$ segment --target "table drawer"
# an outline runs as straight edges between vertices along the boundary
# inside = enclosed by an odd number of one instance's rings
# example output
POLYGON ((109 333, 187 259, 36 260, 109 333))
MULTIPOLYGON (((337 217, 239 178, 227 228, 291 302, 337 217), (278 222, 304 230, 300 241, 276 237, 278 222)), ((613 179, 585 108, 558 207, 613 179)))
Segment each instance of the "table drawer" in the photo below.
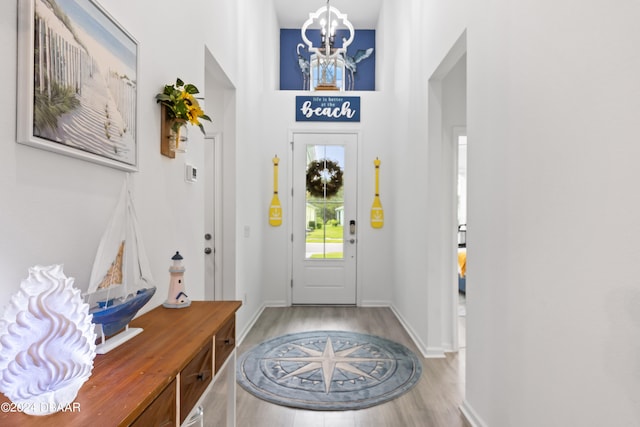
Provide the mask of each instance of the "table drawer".
MULTIPOLYGON (((160 394, 131 425, 133 427, 141 427, 156 426, 160 427, 175 426, 176 422, 176 380, 174 379, 160 394)), ((96 422, 99 423, 99 418, 96 422)))
POLYGON ((234 316, 222 326, 215 336, 215 373, 217 373, 220 368, 224 363, 235 347, 235 316, 234 316))
POLYGON ((193 408, 211 381, 213 375, 212 371, 213 361, 213 347, 211 342, 208 342, 183 370, 180 372, 180 423, 183 423, 187 416, 193 408))

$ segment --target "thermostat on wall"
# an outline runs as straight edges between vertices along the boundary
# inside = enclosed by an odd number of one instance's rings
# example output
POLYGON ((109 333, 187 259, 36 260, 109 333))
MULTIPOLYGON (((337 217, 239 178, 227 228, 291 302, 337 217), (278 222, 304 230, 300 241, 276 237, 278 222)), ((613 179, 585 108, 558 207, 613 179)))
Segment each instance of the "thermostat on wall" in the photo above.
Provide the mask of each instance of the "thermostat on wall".
POLYGON ((192 182, 192 183, 197 181, 197 169, 196 167, 192 165, 186 164, 186 181, 188 182, 192 182))

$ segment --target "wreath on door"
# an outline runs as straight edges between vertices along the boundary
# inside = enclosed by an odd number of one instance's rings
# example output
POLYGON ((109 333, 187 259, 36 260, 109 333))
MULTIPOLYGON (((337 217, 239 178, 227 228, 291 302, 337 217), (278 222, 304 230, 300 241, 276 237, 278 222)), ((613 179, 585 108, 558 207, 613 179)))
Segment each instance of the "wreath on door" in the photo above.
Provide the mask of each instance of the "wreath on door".
POLYGON ((306 187, 311 196, 316 197, 325 197, 329 198, 337 194, 343 184, 343 171, 336 162, 326 159, 321 159, 310 162, 307 168, 306 175, 306 187))

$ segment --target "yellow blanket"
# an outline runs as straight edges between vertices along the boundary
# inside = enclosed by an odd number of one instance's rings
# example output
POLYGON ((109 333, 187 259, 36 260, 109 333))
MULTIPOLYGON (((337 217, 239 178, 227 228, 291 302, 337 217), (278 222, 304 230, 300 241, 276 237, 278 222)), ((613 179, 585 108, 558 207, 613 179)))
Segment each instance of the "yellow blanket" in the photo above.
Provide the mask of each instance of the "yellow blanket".
POLYGON ((458 264, 460 277, 465 277, 466 271, 466 249, 458 249, 458 264))

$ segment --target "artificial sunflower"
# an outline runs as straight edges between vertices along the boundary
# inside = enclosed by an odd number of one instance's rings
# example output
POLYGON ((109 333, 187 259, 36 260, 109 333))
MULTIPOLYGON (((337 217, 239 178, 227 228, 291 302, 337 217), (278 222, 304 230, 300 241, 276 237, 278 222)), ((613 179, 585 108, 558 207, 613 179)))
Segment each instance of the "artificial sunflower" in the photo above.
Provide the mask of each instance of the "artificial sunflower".
POLYGON ((177 122, 173 126, 180 127, 180 121, 186 121, 195 126, 198 126, 203 133, 206 133, 200 120, 212 121, 210 117, 206 115, 199 105, 197 100, 193 95, 200 93, 196 86, 192 84, 185 84, 179 77, 174 85, 165 85, 163 92, 156 95, 157 102, 166 106, 169 117, 177 122))

